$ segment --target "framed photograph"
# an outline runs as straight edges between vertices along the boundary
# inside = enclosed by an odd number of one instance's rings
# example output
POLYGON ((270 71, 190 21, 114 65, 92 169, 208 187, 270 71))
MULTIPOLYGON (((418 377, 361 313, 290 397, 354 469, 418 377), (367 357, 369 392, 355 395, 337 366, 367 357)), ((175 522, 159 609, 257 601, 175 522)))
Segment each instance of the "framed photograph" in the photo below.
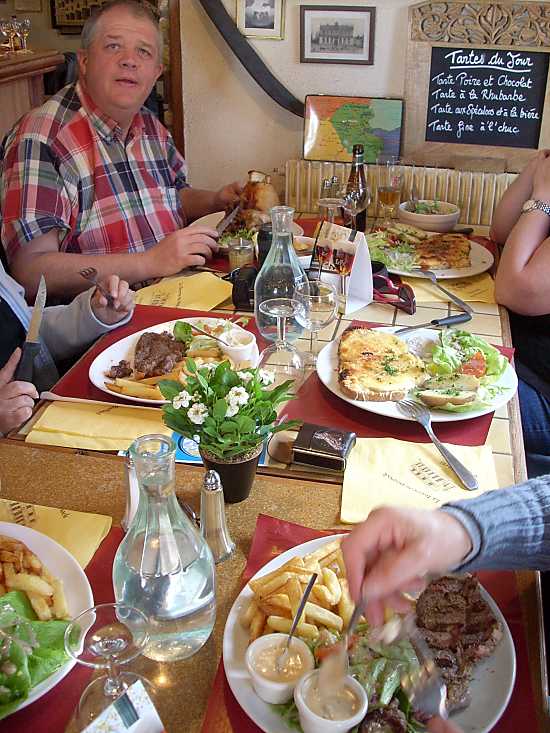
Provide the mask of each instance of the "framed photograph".
POLYGON ((285 9, 284 0, 237 0, 237 26, 244 36, 253 38, 282 40, 284 36, 284 15, 285 9))
POLYGON ((305 63, 332 63, 372 65, 374 61, 374 40, 376 8, 357 6, 300 6, 300 62, 305 63))

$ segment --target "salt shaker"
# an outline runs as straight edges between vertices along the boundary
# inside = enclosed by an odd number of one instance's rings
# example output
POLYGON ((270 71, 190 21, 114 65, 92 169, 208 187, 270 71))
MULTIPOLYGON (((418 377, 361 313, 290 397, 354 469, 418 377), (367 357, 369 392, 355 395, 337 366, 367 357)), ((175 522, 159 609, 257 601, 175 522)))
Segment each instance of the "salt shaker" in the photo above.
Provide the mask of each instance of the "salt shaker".
POLYGON ((200 514, 200 522, 201 532, 209 546, 216 564, 225 560, 232 554, 235 548, 235 544, 230 536, 226 520, 223 490, 219 475, 215 470, 207 470, 201 491, 200 514))

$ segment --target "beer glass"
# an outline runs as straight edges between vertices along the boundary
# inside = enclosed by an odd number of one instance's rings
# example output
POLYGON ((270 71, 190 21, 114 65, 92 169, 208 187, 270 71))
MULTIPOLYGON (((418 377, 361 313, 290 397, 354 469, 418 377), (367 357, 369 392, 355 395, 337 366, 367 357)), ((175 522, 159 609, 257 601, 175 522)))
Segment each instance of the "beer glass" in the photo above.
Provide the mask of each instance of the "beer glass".
POLYGON ((378 174, 377 194, 378 198, 378 214, 382 221, 382 227, 385 228, 391 226, 391 219, 396 217, 397 213, 397 209, 400 203, 404 175, 403 166, 403 162, 396 157, 392 156, 381 156, 377 158, 378 174))

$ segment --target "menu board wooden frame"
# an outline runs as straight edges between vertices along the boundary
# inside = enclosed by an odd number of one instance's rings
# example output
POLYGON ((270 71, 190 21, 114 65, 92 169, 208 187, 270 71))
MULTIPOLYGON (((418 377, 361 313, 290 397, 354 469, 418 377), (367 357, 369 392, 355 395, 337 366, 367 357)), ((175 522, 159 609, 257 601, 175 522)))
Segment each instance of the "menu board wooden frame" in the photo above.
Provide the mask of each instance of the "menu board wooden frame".
MULTIPOLYGON (((425 137, 429 94, 432 47, 471 48, 541 52, 550 51, 550 28, 547 23, 550 12, 550 2, 524 2, 481 0, 475 1, 449 0, 445 2, 424 1, 410 7, 405 84, 406 105, 403 153, 407 157, 424 164, 429 163, 449 167, 501 172, 505 171, 520 172, 533 154, 532 149, 435 142, 426 142, 425 137)), ((550 148, 550 85, 547 81, 539 143, 539 148, 550 148)))

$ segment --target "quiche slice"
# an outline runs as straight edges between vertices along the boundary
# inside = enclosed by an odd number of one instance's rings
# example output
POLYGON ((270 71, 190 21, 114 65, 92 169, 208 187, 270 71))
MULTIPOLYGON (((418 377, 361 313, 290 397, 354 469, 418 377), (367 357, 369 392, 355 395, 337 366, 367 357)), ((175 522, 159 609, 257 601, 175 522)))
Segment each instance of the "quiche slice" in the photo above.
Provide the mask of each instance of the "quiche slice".
POLYGON ((338 352, 338 378, 340 389, 348 396, 354 399, 364 401, 400 401, 415 387, 423 383, 427 377, 423 360, 409 352, 406 342, 391 334, 358 326, 347 329, 341 337, 338 352))
POLYGON ((448 234, 434 235, 422 241, 415 245, 416 253, 419 265, 423 269, 446 269, 465 268, 469 267, 471 263, 470 256, 471 244, 468 238, 461 234, 446 233, 448 234))

